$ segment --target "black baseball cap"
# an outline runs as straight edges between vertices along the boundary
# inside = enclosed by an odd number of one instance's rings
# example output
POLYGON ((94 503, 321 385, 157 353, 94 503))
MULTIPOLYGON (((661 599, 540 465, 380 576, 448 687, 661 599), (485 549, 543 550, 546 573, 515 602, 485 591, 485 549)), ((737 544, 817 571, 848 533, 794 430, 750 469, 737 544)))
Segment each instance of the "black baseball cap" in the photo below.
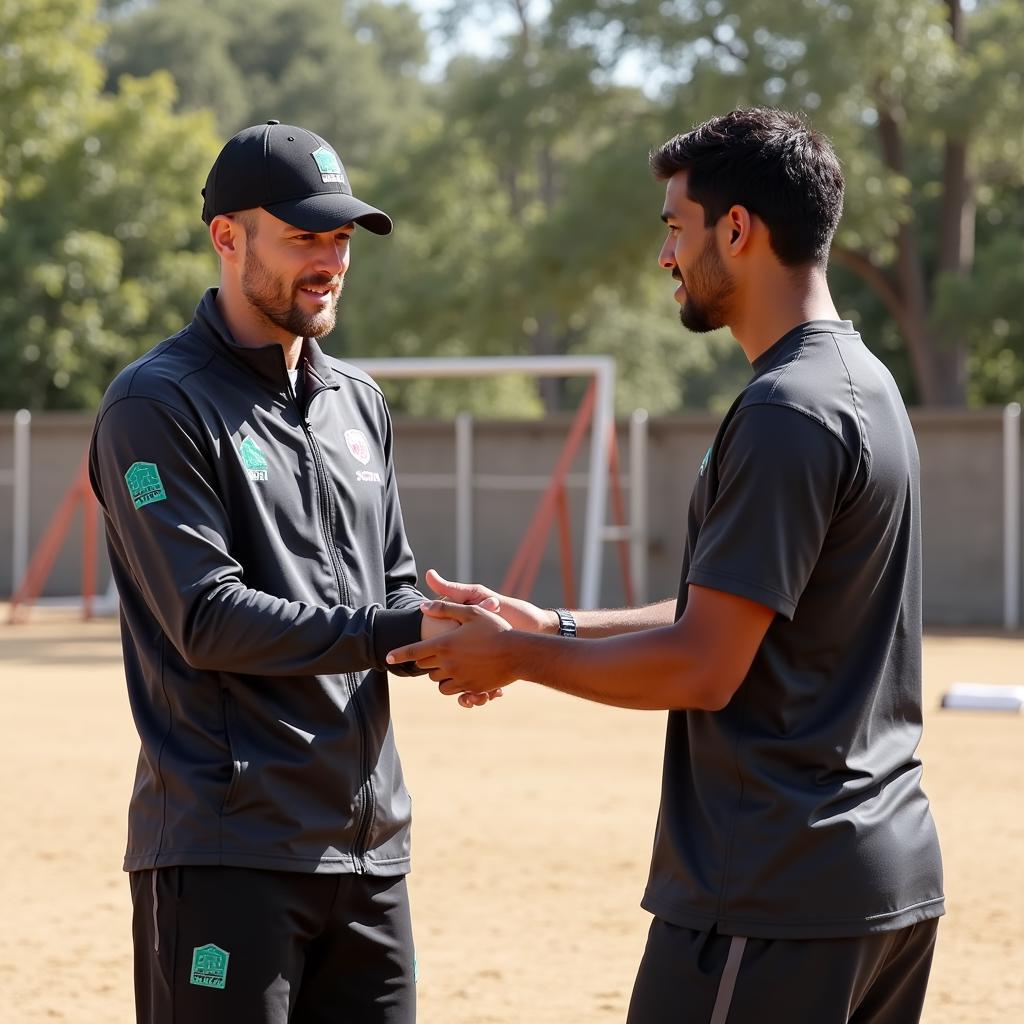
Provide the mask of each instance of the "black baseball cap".
POLYGON ((203 219, 208 225, 215 216, 260 207, 292 226, 311 232, 328 232, 352 221, 379 235, 389 234, 393 227, 390 217, 354 196, 343 166, 335 150, 322 138, 309 130, 272 121, 243 129, 227 142, 212 167, 203 190, 203 219))

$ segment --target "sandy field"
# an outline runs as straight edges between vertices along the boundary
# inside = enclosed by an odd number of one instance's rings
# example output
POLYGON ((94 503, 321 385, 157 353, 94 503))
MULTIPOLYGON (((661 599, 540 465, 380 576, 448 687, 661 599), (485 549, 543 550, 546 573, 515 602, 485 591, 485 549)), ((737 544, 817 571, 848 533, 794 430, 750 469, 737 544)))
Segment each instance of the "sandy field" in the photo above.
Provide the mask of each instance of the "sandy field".
MULTIPOLYGON (((416 808, 415 869, 410 879, 421 973, 419 991, 421 1024, 600 1024, 622 1021, 650 918, 639 908, 657 805, 664 715, 606 709, 519 684, 498 705, 469 712, 438 696, 428 681, 394 681, 396 730, 416 808)), ((84 623, 39 612, 28 625, 0 628, 0 1020, 7 1024, 65 1021, 77 1024, 117 1024, 132 1020, 129 886, 119 868, 137 744, 123 691, 119 643, 113 622, 84 623)), ((925 1019, 929 1024, 995 1024, 1024 1019, 1024 715, 938 710, 939 695, 954 681, 1024 683, 1024 639, 935 635, 926 641, 925 780, 944 843, 948 913, 942 926, 925 1019)))

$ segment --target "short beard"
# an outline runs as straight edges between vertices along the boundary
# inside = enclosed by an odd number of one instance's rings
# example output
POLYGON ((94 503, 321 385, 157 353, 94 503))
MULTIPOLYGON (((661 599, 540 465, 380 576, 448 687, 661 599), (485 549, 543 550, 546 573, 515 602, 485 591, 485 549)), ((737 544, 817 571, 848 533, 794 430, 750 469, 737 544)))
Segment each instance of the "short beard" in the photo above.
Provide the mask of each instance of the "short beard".
POLYGON ((686 298, 679 311, 680 320, 684 327, 696 333, 707 333, 727 325, 729 311, 729 300, 734 290, 734 283, 729 276, 718 252, 713 233, 709 233, 704 248, 687 275, 688 279, 684 282, 686 298))
MULTIPOLYGON (((274 276, 256 254, 250 240, 246 248, 245 262, 241 282, 242 291, 249 302, 268 322, 294 336, 301 337, 318 338, 329 333, 335 327, 337 312, 337 298, 324 309, 312 314, 306 313, 296 302, 294 293, 288 294, 282 282, 274 276)), ((293 287, 331 285, 331 277, 321 276, 300 281, 293 287)))

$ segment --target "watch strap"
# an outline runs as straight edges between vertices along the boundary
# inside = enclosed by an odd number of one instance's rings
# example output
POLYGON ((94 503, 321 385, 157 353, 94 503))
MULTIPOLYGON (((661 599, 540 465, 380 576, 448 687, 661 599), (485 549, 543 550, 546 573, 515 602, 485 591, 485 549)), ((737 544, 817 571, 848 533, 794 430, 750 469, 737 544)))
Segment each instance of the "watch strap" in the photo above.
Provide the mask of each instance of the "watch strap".
POLYGON ((577 624, 575 619, 571 612, 563 607, 554 609, 559 621, 558 632, 560 636, 577 638, 577 624))

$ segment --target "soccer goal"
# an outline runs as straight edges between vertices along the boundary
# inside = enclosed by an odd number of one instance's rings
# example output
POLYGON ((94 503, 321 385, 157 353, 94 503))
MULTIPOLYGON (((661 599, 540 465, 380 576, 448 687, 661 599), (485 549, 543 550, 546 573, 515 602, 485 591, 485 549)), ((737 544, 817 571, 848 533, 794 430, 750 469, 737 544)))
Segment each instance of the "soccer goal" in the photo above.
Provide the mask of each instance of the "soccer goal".
MULTIPOLYGON (((628 604, 645 599, 647 569, 646 448, 647 413, 640 411, 632 417, 630 431, 630 476, 628 521, 618 482, 618 461, 614 424, 615 364, 609 356, 544 356, 540 357, 466 357, 353 359, 349 360, 376 379, 483 378, 513 374, 534 377, 584 377, 591 382, 518 551, 501 586, 502 591, 526 597, 532 587, 549 534, 557 520, 562 558, 563 588, 567 602, 584 609, 599 606, 605 542, 617 542, 628 604), (571 576, 565 489, 569 467, 589 428, 589 450, 580 574, 577 590, 571 576), (608 524, 608 493, 612 494, 616 522, 608 524)), ((453 486, 455 491, 455 529, 456 575, 463 580, 473 579, 473 496, 475 488, 509 486, 474 473, 472 457, 472 418, 464 414, 455 419, 455 476, 402 473, 400 487, 453 486)))

